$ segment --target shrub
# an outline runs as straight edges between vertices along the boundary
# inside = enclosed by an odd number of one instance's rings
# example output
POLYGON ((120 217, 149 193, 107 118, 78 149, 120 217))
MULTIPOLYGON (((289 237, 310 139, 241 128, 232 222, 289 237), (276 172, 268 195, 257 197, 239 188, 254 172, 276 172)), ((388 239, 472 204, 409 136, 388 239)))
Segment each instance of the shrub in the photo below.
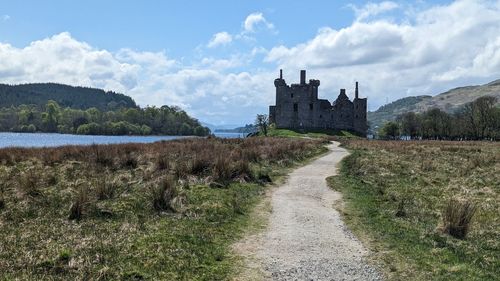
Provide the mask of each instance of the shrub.
POLYGON ((113 164, 113 159, 109 156, 108 156, 106 152, 103 148, 104 148, 104 146, 100 146, 96 144, 93 144, 90 146, 93 153, 95 163, 104 166, 112 166, 113 164))
POLYGON ((257 162, 259 159, 259 152, 253 147, 247 147, 243 152, 243 160, 253 162, 257 162))
POLYGON ((183 160, 178 160, 174 167, 174 172, 176 177, 180 179, 186 178, 191 170, 190 163, 185 159, 181 159, 183 160))
POLYGON ((244 180, 247 181, 251 179, 252 177, 252 172, 251 170, 248 162, 243 160, 242 160, 235 162, 232 169, 233 171, 233 176, 244 180))
POLYGON ((395 215, 397 217, 406 217, 407 213, 405 207, 405 206, 407 203, 408 199, 402 197, 398 203, 397 208, 395 215))
POLYGON ((78 187, 75 192, 69 211, 68 219, 71 220, 79 220, 82 218, 84 211, 85 208, 88 204, 90 202, 88 194, 88 190, 86 186, 77 183, 78 187))
POLYGON ((5 188, 5 178, 0 178, 0 210, 2 210, 5 206, 4 192, 5 188))
POLYGON ((77 129, 76 132, 77 134, 86 135, 97 135, 101 133, 101 126, 98 124, 94 122, 86 124, 84 124, 80 125, 77 129))
POLYGON ((158 184, 155 184, 150 187, 150 192, 153 208, 157 211, 176 211, 173 207, 173 202, 177 194, 176 181, 174 177, 169 176, 162 178, 158 184))
POLYGON ((57 175, 53 170, 49 171, 46 171, 45 181, 48 186, 52 186, 56 184, 58 180, 57 175))
POLYGON ((66 263, 70 260, 72 256, 70 250, 66 249, 65 249, 60 252, 58 257, 58 261, 66 263))
POLYGON ((126 153, 124 157, 120 159, 120 165, 122 168, 133 169, 137 168, 138 164, 138 161, 136 157, 131 153, 126 153))
POLYGON ((160 171, 163 170, 168 170, 170 168, 170 164, 168 158, 164 156, 158 156, 156 159, 156 169, 160 171))
POLYGON ((198 156, 195 155, 191 163, 190 170, 191 170, 190 173, 194 175, 198 175, 204 173, 210 166, 210 161, 204 157, 198 156))
POLYGON ((230 179, 232 174, 232 171, 231 166, 229 161, 226 157, 222 156, 218 156, 216 160, 215 161, 212 172, 212 175, 215 181, 220 181, 224 182, 230 179))
POLYGON ((450 199, 447 204, 443 212, 443 226, 444 224, 443 232, 448 234, 456 238, 463 239, 465 238, 469 230, 471 221, 476 211, 476 205, 468 201, 461 201, 454 199, 450 199))
POLYGON ((29 197, 36 197, 40 195, 41 195, 40 187, 41 183, 39 175, 36 173, 34 168, 30 168, 32 169, 29 169, 18 177, 18 186, 22 194, 29 197))
POLYGON ((110 182, 108 178, 103 178, 97 182, 96 187, 96 196, 98 200, 104 200, 111 199, 114 197, 116 190, 117 186, 114 182, 110 182))

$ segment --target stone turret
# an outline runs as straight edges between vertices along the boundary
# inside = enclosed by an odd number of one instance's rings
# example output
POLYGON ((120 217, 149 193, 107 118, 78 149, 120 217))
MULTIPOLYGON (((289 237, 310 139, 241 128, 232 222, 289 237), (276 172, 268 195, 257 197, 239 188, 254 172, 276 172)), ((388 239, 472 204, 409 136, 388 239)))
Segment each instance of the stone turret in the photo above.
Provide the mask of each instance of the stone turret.
POLYGON ((367 99, 365 98, 359 98, 359 86, 357 81, 355 84, 355 97, 353 101, 354 105, 354 116, 353 129, 358 132, 365 132, 366 134, 367 126, 367 99))
POLYGON ((301 70, 300 73, 300 85, 305 85, 306 83, 306 70, 301 70))
MULTIPOLYGON (((284 79, 283 78, 283 74, 282 69, 280 69, 280 73, 279 78, 275 79, 274 83, 277 88, 281 86, 286 86, 286 83, 284 79)), ((277 93, 278 95, 278 92, 277 93)))

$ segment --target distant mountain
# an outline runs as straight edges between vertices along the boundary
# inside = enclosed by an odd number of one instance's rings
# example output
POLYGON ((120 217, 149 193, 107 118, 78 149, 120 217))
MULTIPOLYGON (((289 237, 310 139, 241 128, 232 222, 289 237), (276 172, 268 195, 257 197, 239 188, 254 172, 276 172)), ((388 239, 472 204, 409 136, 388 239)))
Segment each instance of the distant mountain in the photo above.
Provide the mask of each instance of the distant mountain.
POLYGON ((395 101, 386 105, 382 106, 374 112, 368 112, 367 118, 370 123, 371 130, 378 126, 380 127, 385 122, 394 120, 400 114, 411 111, 416 112, 423 112, 431 108, 439 108, 447 112, 451 113, 463 106, 465 104, 473 101, 482 96, 495 96, 500 103, 500 79, 484 85, 460 87, 448 91, 434 96, 424 95, 420 96, 406 97, 395 101))
POLYGON ((209 128, 212 132, 223 130, 230 130, 239 126, 241 125, 234 124, 216 125, 208 123, 202 122, 201 123, 202 125, 209 128))
POLYGON ((247 124, 246 126, 229 129, 216 129, 215 132, 219 132, 236 133, 252 133, 258 131, 258 127, 252 124, 247 124))
POLYGON ((427 100, 431 100, 433 98, 430 96, 412 96, 400 99, 388 104, 382 106, 374 112, 368 112, 367 117, 368 120, 372 129, 379 127, 384 123, 388 121, 394 120, 397 116, 403 113, 410 111, 417 111, 417 104, 427 100))
POLYGON ((40 106, 44 106, 48 100, 53 100, 63 107, 69 107, 77 109, 87 109, 93 107, 103 111, 121 108, 136 108, 137 106, 134 100, 128 96, 110 91, 106 91, 99 89, 83 87, 76 87, 67 85, 52 83, 32 83, 30 84, 10 85, 0 84, 0 107, 18 106, 22 104, 28 104, 40 106))

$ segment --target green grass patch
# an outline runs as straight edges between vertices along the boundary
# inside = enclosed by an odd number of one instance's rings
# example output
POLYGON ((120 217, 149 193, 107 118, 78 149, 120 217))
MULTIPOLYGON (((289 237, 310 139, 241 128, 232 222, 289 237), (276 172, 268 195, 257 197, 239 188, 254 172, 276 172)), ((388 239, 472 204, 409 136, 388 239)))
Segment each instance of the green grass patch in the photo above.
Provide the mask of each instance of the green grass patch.
POLYGON ((306 130, 302 130, 282 129, 270 128, 268 132, 268 136, 279 137, 299 137, 318 138, 322 138, 329 137, 333 136, 341 138, 360 138, 355 134, 346 130, 334 130, 328 129, 306 130))
POLYGON ((388 142, 355 140, 345 144, 353 153, 343 160, 339 175, 328 179, 330 186, 343 194, 345 205, 341 211, 347 224, 366 244, 372 251, 374 260, 382 265, 389 280, 496 280, 500 274, 500 178, 500 146, 496 143, 422 142, 388 142), (456 239, 443 231, 443 213, 451 198, 458 200, 465 200, 477 206, 477 211, 472 220, 466 239, 456 239))

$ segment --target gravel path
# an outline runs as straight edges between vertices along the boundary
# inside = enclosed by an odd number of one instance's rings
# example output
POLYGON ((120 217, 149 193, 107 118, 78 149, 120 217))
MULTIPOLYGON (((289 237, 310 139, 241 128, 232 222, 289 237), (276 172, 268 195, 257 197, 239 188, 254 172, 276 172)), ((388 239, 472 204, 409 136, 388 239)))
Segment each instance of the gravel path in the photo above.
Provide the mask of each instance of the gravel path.
POLYGON ((263 233, 254 235, 248 238, 241 245, 240 255, 245 255, 247 260, 252 260, 253 268, 258 267, 260 272, 260 279, 281 280, 381 280, 380 276, 375 269, 364 261, 367 251, 345 226, 339 214, 333 207, 335 201, 341 198, 339 193, 332 190, 328 187, 325 178, 336 174, 336 164, 349 153, 344 149, 339 147, 337 142, 329 146, 330 153, 305 166, 297 169, 290 174, 289 179, 272 193, 270 200, 271 212, 267 228, 263 233))

